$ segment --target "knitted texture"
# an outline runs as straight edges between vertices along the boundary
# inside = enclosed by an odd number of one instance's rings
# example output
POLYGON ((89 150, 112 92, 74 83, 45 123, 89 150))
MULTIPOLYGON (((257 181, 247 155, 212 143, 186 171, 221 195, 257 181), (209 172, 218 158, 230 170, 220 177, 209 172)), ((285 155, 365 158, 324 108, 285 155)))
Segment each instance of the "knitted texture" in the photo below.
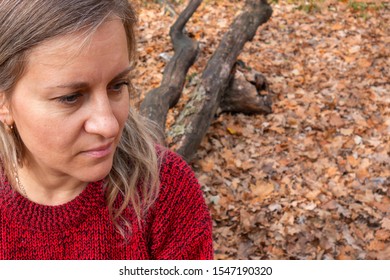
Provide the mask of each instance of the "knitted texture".
POLYGON ((105 202, 102 182, 90 183, 80 195, 73 200, 65 204, 57 206, 48 206, 40 205, 30 201, 12 189, 6 178, 2 178, 2 186, 0 190, 0 259, 156 259, 213 259, 211 219, 198 182, 189 166, 177 155, 167 150, 161 167, 160 178, 161 182, 159 197, 143 222, 141 227, 130 208, 126 213, 131 220, 132 232, 127 242, 116 230, 110 218, 105 202))

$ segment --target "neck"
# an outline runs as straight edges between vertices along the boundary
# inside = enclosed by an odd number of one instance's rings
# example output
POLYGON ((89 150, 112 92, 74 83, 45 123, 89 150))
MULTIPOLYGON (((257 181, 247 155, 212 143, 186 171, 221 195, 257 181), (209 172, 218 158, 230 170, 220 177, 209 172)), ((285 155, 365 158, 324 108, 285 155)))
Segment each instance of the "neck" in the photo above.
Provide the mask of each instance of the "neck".
POLYGON ((88 182, 83 182, 68 176, 60 176, 52 174, 42 174, 35 172, 31 172, 26 166, 18 170, 19 184, 22 186, 18 188, 22 190, 22 195, 26 195, 28 199, 38 204, 54 206, 66 203, 72 200, 80 194, 85 188, 88 182))

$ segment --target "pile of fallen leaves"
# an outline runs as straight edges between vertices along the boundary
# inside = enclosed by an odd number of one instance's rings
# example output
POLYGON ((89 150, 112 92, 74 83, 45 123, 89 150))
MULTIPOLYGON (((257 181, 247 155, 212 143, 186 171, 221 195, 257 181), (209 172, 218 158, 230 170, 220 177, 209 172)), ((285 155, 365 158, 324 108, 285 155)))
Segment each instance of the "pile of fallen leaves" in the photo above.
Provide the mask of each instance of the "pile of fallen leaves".
MULTIPOLYGON (((213 218, 215 259, 390 259, 390 7, 383 4, 377 7, 357 10, 350 2, 329 1, 311 10, 303 9, 299 3, 281 1, 272 5, 274 12, 270 21, 261 27, 253 41, 247 44, 240 57, 247 67, 262 73, 267 78, 274 98, 273 113, 268 115, 219 115, 211 126, 192 165, 198 176, 213 218)), ((167 58, 174 53, 167 32, 175 19, 165 12, 164 5, 154 4, 149 1, 139 1, 140 22, 139 31, 139 61, 136 72, 136 86, 142 94, 159 85, 167 58)), ((201 45, 201 55, 189 74, 187 87, 184 91, 184 102, 190 93, 221 37, 242 5, 242 1, 223 0, 209 1, 204 2, 187 26, 187 30, 201 45)), ((169 114, 171 123, 180 108, 181 104, 169 114)), ((184 8, 183 4, 175 7, 179 13, 184 8)))

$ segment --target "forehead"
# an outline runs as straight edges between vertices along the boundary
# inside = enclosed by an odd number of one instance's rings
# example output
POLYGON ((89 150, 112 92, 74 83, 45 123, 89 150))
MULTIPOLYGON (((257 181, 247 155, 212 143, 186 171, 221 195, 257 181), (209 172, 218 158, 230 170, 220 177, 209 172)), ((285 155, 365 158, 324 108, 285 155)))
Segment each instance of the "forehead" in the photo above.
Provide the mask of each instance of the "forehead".
POLYGON ((102 23, 99 27, 94 30, 81 30, 70 34, 62 35, 56 37, 45 41, 31 50, 28 55, 27 63, 26 67, 30 67, 39 64, 50 66, 54 66, 67 65, 78 60, 76 59, 83 57, 98 58, 102 56, 123 53, 127 55, 127 43, 126 34, 122 22, 119 18, 111 18, 102 23), (124 45, 126 46, 126 50, 123 49, 124 45))
POLYGON ((63 80, 75 79, 90 75, 101 78, 115 73, 127 66, 129 62, 129 58, 126 33, 120 19, 112 19, 104 22, 95 30, 91 33, 86 34, 82 31, 54 38, 43 43, 32 49, 27 58, 25 73, 21 80, 26 79, 33 79, 39 82, 60 82, 63 80))

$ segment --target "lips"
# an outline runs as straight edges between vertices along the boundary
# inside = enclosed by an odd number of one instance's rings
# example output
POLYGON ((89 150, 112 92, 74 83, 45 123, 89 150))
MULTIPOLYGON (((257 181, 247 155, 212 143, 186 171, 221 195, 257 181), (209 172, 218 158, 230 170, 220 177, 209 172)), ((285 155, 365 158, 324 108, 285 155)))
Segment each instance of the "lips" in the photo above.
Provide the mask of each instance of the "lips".
POLYGON ((90 149, 83 152, 85 155, 95 158, 101 158, 111 154, 113 147, 112 143, 108 143, 110 144, 103 145, 96 147, 90 149))

